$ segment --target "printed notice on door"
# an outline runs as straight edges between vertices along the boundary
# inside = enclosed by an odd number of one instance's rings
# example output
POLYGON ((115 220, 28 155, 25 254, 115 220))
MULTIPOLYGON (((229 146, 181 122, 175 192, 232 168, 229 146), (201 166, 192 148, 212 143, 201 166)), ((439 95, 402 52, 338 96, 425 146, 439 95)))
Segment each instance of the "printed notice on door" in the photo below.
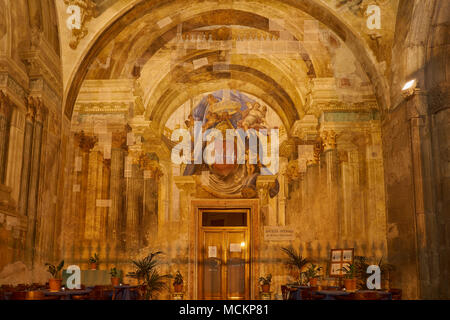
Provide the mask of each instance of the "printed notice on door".
POLYGON ((281 226, 265 226, 264 229, 264 240, 267 241, 290 241, 295 239, 294 229, 289 227, 281 226))
POLYGON ((217 247, 215 246, 208 246, 208 258, 216 258, 217 256, 217 247))

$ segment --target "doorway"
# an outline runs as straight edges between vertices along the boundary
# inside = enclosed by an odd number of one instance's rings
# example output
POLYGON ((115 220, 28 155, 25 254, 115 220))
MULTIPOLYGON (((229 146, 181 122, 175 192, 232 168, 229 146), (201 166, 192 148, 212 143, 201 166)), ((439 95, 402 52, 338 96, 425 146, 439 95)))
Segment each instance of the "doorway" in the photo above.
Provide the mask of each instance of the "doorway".
POLYGON ((250 210, 246 209, 200 209, 198 219, 199 219, 198 264, 198 278, 199 298, 209 300, 235 300, 250 299, 250 254, 251 250, 250 245, 250 210))

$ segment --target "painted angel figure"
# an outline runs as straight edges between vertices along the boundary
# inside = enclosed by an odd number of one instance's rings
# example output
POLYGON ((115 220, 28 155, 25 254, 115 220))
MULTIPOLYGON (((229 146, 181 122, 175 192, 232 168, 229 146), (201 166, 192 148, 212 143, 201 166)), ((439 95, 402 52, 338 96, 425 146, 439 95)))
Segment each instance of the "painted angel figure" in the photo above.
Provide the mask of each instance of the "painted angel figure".
POLYGON ((253 129, 266 129, 267 127, 265 117, 267 113, 267 106, 262 106, 257 102, 252 104, 249 102, 246 104, 248 109, 241 112, 242 116, 242 120, 239 123, 240 127, 244 128, 244 130, 253 129))

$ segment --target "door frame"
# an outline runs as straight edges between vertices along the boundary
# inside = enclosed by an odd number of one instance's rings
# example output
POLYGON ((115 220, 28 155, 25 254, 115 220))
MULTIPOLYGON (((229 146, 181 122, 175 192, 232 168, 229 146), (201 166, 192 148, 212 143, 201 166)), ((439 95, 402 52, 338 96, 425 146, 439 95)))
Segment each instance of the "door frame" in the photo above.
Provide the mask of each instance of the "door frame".
POLYGON ((261 220, 260 216, 259 203, 259 199, 197 199, 190 202, 190 215, 188 223, 189 233, 189 263, 187 296, 192 299, 199 299, 198 277, 200 276, 198 264, 199 258, 198 251, 199 241, 198 237, 199 229, 199 223, 198 216, 202 209, 244 209, 249 210, 248 225, 249 223, 250 265, 250 280, 250 299, 255 299, 258 291, 258 283, 256 278, 259 273, 260 249, 262 229, 260 222, 261 220))
MULTIPOLYGON (((250 281, 251 265, 251 249, 250 232, 251 228, 250 219, 251 212, 250 209, 244 208, 235 209, 225 208, 200 208, 198 214, 198 234, 199 242, 198 240, 197 254, 201 258, 197 260, 197 284, 200 295, 201 287, 203 284, 203 277, 205 272, 203 263, 205 258, 203 255, 205 248, 203 248, 204 234, 206 232, 217 232, 222 233, 222 237, 223 235, 235 232, 245 232, 245 241, 247 249, 245 251, 244 258, 246 266, 245 269, 245 286, 246 290, 244 300, 250 299, 251 285, 250 281), (231 214, 245 211, 246 217, 246 226, 202 226, 202 214, 205 212, 212 212, 228 212, 231 214)), ((221 260, 222 258, 225 267, 227 264, 229 254, 228 239, 227 237, 222 239, 221 260)), ((228 270, 221 269, 221 282, 222 286, 221 291, 222 296, 227 296, 228 286, 227 276, 228 270)))

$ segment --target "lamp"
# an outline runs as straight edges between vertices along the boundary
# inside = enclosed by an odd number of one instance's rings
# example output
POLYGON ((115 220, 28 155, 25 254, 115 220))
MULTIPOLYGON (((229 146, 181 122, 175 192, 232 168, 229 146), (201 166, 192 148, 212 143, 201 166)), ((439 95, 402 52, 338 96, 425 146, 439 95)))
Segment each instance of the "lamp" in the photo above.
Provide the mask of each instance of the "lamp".
POLYGON ((402 94, 404 98, 408 98, 412 96, 413 95, 415 91, 417 86, 417 82, 416 79, 409 80, 411 81, 406 82, 402 89, 402 94))

